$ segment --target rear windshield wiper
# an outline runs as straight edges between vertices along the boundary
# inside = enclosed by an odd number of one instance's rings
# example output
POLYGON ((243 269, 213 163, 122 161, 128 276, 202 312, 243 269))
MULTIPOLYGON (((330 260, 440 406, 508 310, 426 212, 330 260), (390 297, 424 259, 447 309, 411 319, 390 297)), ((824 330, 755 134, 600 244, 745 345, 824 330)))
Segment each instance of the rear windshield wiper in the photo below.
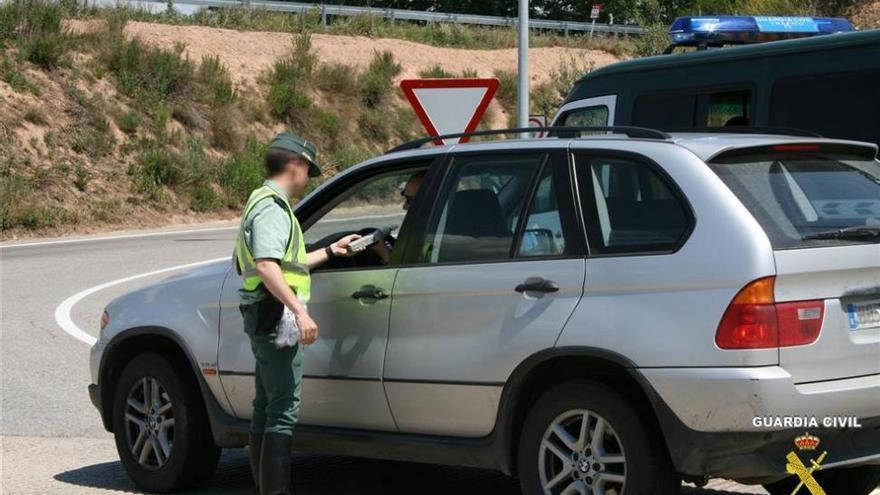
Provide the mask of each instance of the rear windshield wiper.
POLYGON ((854 226, 830 231, 826 231, 803 235, 801 240, 818 239, 866 239, 880 236, 880 227, 854 226))

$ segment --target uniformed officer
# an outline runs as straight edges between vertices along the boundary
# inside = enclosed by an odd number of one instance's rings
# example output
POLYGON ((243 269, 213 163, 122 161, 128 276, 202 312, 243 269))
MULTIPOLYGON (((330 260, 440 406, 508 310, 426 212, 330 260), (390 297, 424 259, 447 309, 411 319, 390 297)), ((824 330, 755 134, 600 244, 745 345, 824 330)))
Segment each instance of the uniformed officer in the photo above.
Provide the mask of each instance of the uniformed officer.
POLYGON ((316 161, 317 150, 314 144, 294 134, 282 133, 274 138, 265 157, 268 179, 251 194, 242 214, 235 250, 236 265, 242 277, 242 287, 239 291, 245 331, 248 335, 255 358, 255 395, 249 440, 252 472, 260 494, 290 494, 290 456, 292 433, 298 418, 301 392, 303 344, 312 344, 318 336, 318 326, 309 316, 306 305, 310 294, 310 269, 335 256, 350 256, 346 248, 358 235, 349 235, 323 249, 307 253, 299 223, 292 210, 289 199, 304 190, 310 177, 320 176, 321 170, 316 161), (300 332, 300 342, 290 347, 277 347, 274 341, 275 327, 286 307, 292 312, 300 332))

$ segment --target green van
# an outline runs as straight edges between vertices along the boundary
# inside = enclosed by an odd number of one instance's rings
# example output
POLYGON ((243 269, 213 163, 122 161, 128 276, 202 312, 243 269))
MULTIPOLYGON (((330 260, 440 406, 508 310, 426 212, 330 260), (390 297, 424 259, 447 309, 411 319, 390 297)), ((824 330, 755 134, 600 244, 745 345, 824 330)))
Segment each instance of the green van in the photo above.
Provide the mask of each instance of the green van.
POLYGON ((880 30, 833 34, 759 44, 655 56, 621 62, 595 70, 578 80, 554 120, 556 126, 595 126, 628 125, 670 130, 732 126, 770 127, 806 130, 828 137, 880 143, 880 30))

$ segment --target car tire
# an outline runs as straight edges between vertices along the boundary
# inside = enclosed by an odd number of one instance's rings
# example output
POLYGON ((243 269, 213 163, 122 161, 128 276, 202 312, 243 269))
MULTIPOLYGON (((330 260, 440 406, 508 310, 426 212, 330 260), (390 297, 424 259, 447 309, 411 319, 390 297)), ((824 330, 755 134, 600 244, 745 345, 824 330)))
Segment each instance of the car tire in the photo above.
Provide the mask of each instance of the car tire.
POLYGON ((569 487, 579 489, 581 493, 602 493, 600 486, 608 493, 636 495, 664 495, 680 493, 681 479, 674 470, 662 437, 630 400, 602 383, 580 380, 562 384, 545 393, 535 404, 527 415, 520 438, 518 453, 518 472, 522 490, 525 495, 557 495, 569 487), (594 435, 600 428, 604 435, 594 435), (582 428, 587 417, 587 429, 582 428))
POLYGON ((190 369, 181 364, 154 353, 146 353, 134 357, 121 373, 113 399, 113 424, 117 451, 128 476, 141 488, 150 492, 170 492, 192 487, 210 477, 216 469, 221 449, 214 444, 200 390, 190 369))
MULTIPOLYGON (((880 486, 880 465, 866 465, 854 467, 840 467, 814 473, 814 477, 827 495, 868 495, 880 486)), ((770 495, 790 495, 799 482, 797 477, 792 476, 771 484, 763 485, 770 495)))

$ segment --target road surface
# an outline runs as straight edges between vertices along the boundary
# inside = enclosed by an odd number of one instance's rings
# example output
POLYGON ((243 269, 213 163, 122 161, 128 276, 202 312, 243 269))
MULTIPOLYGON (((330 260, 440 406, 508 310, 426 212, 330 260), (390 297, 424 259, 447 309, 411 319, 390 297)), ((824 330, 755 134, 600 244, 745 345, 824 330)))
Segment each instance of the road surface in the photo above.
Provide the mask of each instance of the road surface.
MULTIPOLYGON (((0 494, 77 494, 140 493, 126 477, 118 460, 111 435, 104 431, 97 413, 88 399, 88 340, 95 337, 103 307, 113 298, 132 289, 172 275, 168 270, 148 277, 139 275, 231 255, 236 225, 227 223, 149 231, 129 232, 94 237, 28 241, 0 244, 0 312, 2 319, 0 342, 0 437, 2 444, 0 494), (109 281, 132 279, 108 286, 109 281)), ((518 494, 515 481, 495 473, 479 470, 348 458, 295 454, 292 459, 297 492, 308 495, 378 493, 412 493, 415 486, 419 493, 469 493, 518 494)), ((199 493, 252 494, 245 450, 226 450, 217 473, 199 493)), ((687 494, 765 493, 761 490, 716 480, 706 489, 686 488, 687 494)), ((346 227, 344 220, 337 227, 346 227)))

